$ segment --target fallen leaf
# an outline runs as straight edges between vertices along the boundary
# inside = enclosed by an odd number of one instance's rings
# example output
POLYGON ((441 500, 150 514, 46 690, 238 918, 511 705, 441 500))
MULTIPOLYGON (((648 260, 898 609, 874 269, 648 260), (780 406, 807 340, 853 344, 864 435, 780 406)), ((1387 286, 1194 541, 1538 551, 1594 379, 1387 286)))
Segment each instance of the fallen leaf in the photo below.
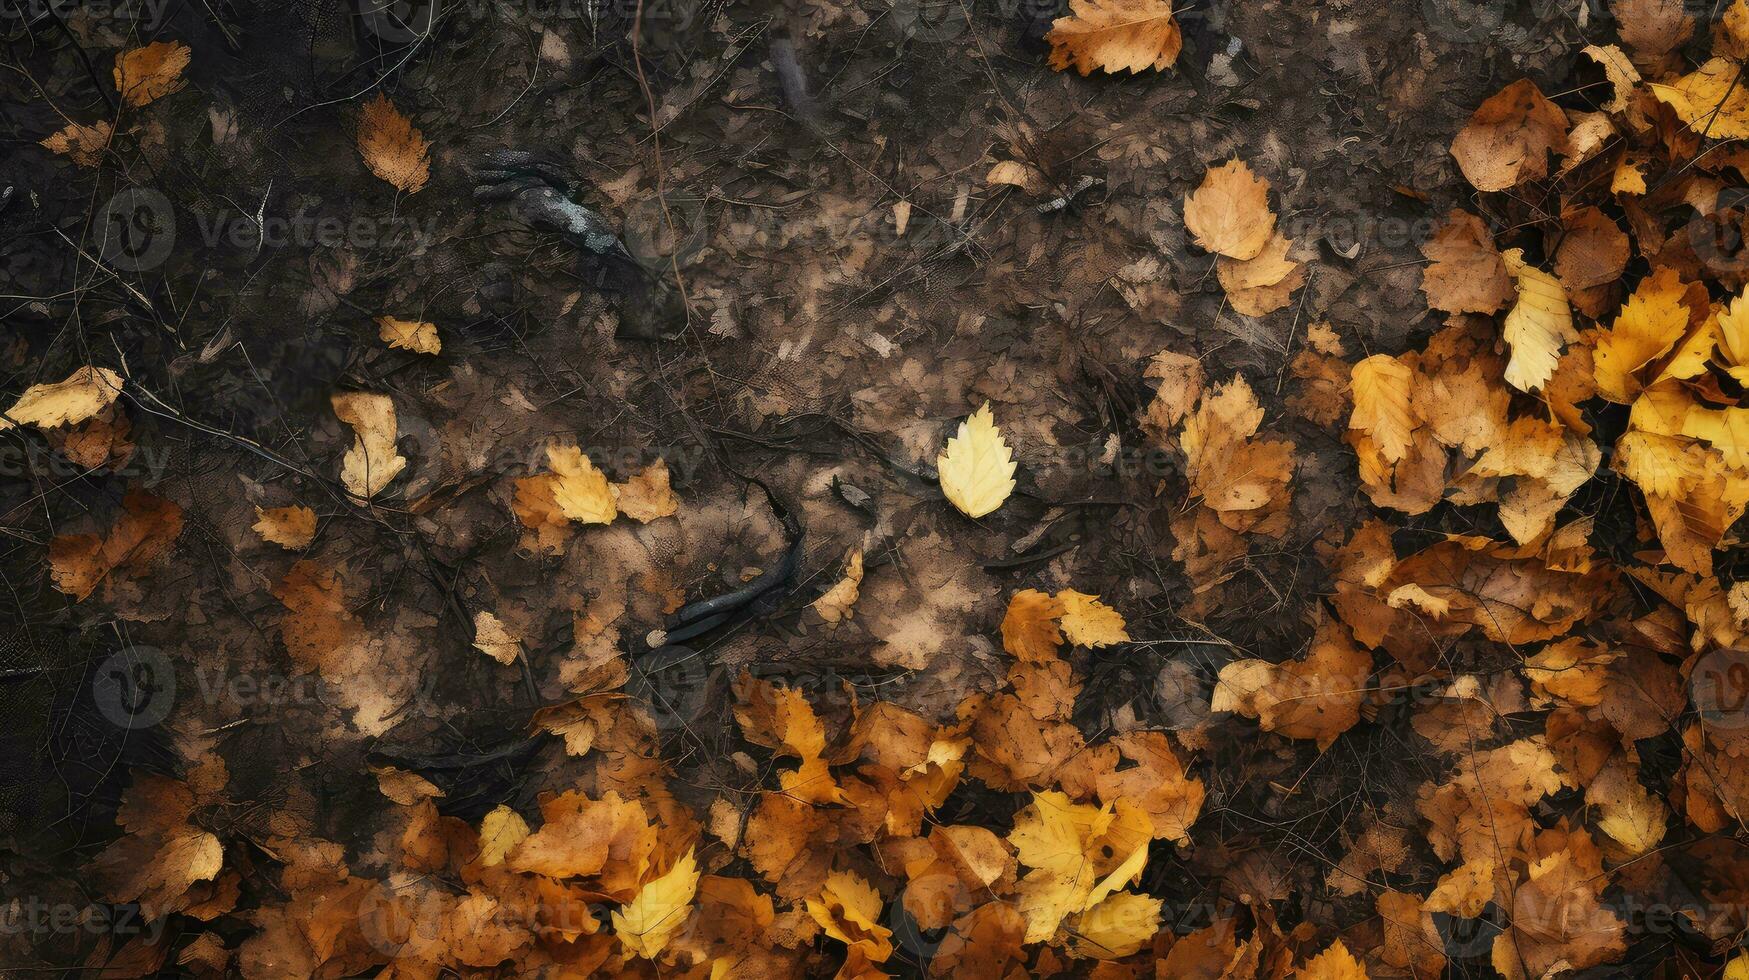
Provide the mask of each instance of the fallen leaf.
POLYGON ((1208 169, 1199 188, 1185 199, 1184 220, 1200 248, 1232 259, 1247 260, 1256 258, 1270 241, 1275 230, 1276 218, 1268 204, 1269 181, 1256 177, 1245 163, 1235 158, 1220 166, 1208 169))
POLYGON ((124 102, 131 107, 141 107, 181 89, 186 84, 182 76, 191 59, 191 48, 177 41, 158 41, 142 47, 118 53, 113 70, 114 83, 124 102))
POLYGON ((430 165, 427 143, 420 132, 395 107, 381 91, 375 98, 363 105, 358 122, 357 145, 363 161, 373 174, 398 189, 410 194, 420 191, 430 179, 430 165))
POLYGON ((1013 491, 1015 467, 1012 453, 994 422, 990 406, 987 401, 981 408, 960 425, 955 437, 950 438, 936 462, 943 494, 962 514, 975 519, 997 510, 1013 491))
POLYGON ((336 416, 355 431, 355 441, 342 460, 341 482, 352 495, 367 501, 385 488, 407 466, 407 460, 398 454, 396 447, 398 429, 394 404, 389 395, 361 392, 347 392, 333 395, 331 401, 336 416))
POLYGON ((1070 16, 1055 19, 1045 39, 1051 44, 1050 67, 1059 72, 1073 65, 1083 77, 1097 69, 1109 73, 1163 70, 1175 64, 1182 46, 1182 35, 1171 4, 1165 0, 1070 0, 1070 16))
POLYGON ((1480 191, 1502 191, 1548 174, 1548 154, 1566 154, 1568 122, 1564 113, 1544 96, 1532 81, 1522 78, 1483 102, 1454 140, 1450 150, 1467 180, 1480 191))
POLYGON ((253 527, 263 540, 289 550, 297 551, 308 547, 315 535, 317 524, 315 511, 300 505, 292 505, 285 507, 264 509, 260 507, 255 508, 257 520, 253 527))
POLYGON ((380 339, 392 347, 427 354, 438 354, 442 348, 435 323, 403 320, 385 315, 377 318, 380 339))

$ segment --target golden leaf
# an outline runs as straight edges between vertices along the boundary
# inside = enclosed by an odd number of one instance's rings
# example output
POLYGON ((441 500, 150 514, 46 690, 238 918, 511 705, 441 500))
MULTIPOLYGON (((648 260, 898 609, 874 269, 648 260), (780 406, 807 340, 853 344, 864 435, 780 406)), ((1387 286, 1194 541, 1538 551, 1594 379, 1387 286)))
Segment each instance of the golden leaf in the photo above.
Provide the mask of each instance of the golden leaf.
POLYGON ((109 121, 99 120, 88 126, 70 122, 60 130, 40 141, 39 145, 57 154, 67 156, 80 167, 94 168, 98 166, 112 136, 113 128, 109 121))
POLYGON ((810 605, 828 624, 851 618, 854 614, 853 607, 858 597, 859 589, 863 576, 863 550, 859 547, 852 547, 846 555, 844 576, 810 605))
POLYGON ((392 347, 427 354, 438 354, 442 348, 435 323, 403 320, 385 315, 377 318, 380 339, 392 347))
POLYGON ((1255 176, 1244 162, 1236 158, 1218 167, 1208 169, 1200 186, 1184 202, 1184 220, 1199 247, 1232 259, 1247 260, 1256 258, 1270 241, 1275 228, 1276 217, 1268 205, 1269 182, 1255 176))
POLYGON ((1351 373, 1351 392, 1354 404, 1348 428, 1368 434, 1386 461, 1394 463, 1404 458, 1411 448, 1411 434, 1418 423, 1410 404, 1413 373, 1408 365, 1391 356, 1379 354, 1371 356, 1355 364, 1351 373))
POLYGON ((1367 980, 1368 974, 1362 965, 1348 950, 1341 940, 1337 940, 1327 949, 1306 961, 1295 973, 1295 980, 1367 980))
POLYGON ((363 106, 359 117, 357 145, 364 162, 373 174, 400 190, 409 193, 416 193, 427 184, 430 174, 428 146, 421 133, 394 106, 383 93, 379 92, 376 98, 363 106))
POLYGON ((984 516, 999 508, 1015 487, 1015 466, 1011 451, 994 422, 990 406, 988 402, 959 426, 956 436, 950 438, 936 461, 943 495, 959 510, 972 519, 984 516))
POLYGON ((1051 44, 1050 67, 1059 72, 1073 65, 1083 77, 1097 69, 1110 73, 1168 69, 1175 63, 1182 47, 1182 35, 1169 0, 1070 0, 1071 16, 1056 19, 1045 39, 1051 44))
POLYGON ((1577 341, 1565 292, 1558 280, 1548 273, 1527 264, 1520 249, 1510 249, 1502 255, 1509 272, 1516 278, 1518 299, 1504 321, 1503 335, 1512 352, 1504 376, 1507 382, 1522 391, 1532 391, 1544 385, 1553 374, 1565 344, 1577 341))
POLYGON ((94 417, 114 403, 122 389, 122 379, 114 370, 87 365, 76 370, 67 378, 59 383, 32 385, 0 418, 0 432, 20 424, 31 424, 43 429, 78 423, 94 417))
POLYGON ((1693 72, 1670 84, 1650 83, 1648 87, 1654 96, 1671 107, 1680 118, 1702 137, 1713 139, 1741 139, 1749 137, 1749 94, 1740 78, 1741 66, 1728 59, 1715 57, 1693 72))
POLYGON ((665 460, 659 458, 627 481, 615 487, 619 512, 643 524, 674 515, 678 511, 680 502, 671 489, 669 473, 665 460))
POLYGON ((691 904, 696 893, 699 876, 693 852, 690 848, 667 873, 644 884, 632 902, 613 912, 611 917, 616 936, 630 953, 648 959, 655 959, 691 913, 691 904))
POLYGON ((515 662, 521 650, 521 638, 511 632, 505 624, 489 611, 481 610, 476 612, 474 624, 475 634, 473 646, 501 664, 509 665, 515 662))
POLYGON ((397 453, 398 426, 393 402, 389 395, 363 392, 348 392, 333 395, 331 401, 336 417, 355 430, 355 441, 342 460, 341 481, 347 490, 356 497, 368 500, 387 486, 407 466, 407 460, 397 453))
POLYGON ((1061 620, 1062 632, 1073 645, 1095 647, 1107 646, 1130 641, 1123 618, 1117 611, 1101 603, 1097 597, 1070 590, 1057 592, 1057 598, 1062 601, 1064 611, 1061 620))
POLYGON ((1056 659, 1058 647, 1063 639, 1058 623, 1065 611, 1065 604, 1061 599, 1036 590, 1028 589, 1016 592, 1011 598, 1000 628, 1005 650, 1021 661, 1042 662, 1056 659))
POLYGON ((144 106, 157 99, 180 90, 185 83, 181 75, 190 62, 191 49, 178 41, 158 41, 140 48, 118 53, 113 71, 114 83, 126 104, 133 107, 144 106))
POLYGON ((255 507, 257 520, 252 528, 266 541, 289 550, 301 550, 309 546, 316 532, 317 518, 314 511, 299 504, 285 507, 266 509, 255 507))
POLYGON ((1620 311, 1612 327, 1594 337, 1594 375, 1599 393, 1613 402, 1628 404, 1638 395, 1641 385, 1634 373, 1667 353, 1683 336, 1689 324, 1689 310, 1684 301, 1686 288, 1676 270, 1665 268, 1642 280, 1620 311))

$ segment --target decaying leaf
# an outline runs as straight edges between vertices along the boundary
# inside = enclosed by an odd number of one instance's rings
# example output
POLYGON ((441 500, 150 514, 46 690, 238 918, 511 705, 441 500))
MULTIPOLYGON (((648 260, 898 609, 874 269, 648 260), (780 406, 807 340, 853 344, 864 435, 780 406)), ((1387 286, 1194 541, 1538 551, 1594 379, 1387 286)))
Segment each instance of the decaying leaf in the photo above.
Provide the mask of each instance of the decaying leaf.
POLYGON ((411 194, 423 189, 430 177, 428 146, 420 131, 388 100, 386 94, 379 92, 376 97, 362 106, 358 122, 357 146, 364 162, 373 174, 401 191, 411 194))
POLYGON ((191 48, 177 41, 157 41, 142 47, 118 53, 113 70, 113 78, 116 88, 127 105, 138 108, 179 90, 185 85, 183 74, 191 59, 191 48))
POLYGON ((347 491, 357 497, 368 500, 384 489, 406 466, 408 461, 397 453, 398 428, 393 400, 388 395, 362 392, 347 392, 334 395, 331 400, 336 416, 355 431, 355 441, 343 458, 340 478, 347 491))
POLYGON ((317 526, 317 515, 310 508, 299 505, 264 509, 258 506, 255 510, 257 520, 252 528, 266 541, 289 550, 301 550, 309 546, 315 535, 317 526))
POLYGON ((442 348, 435 323, 403 320, 387 315, 377 317, 380 339, 392 347, 427 354, 438 354, 442 348))

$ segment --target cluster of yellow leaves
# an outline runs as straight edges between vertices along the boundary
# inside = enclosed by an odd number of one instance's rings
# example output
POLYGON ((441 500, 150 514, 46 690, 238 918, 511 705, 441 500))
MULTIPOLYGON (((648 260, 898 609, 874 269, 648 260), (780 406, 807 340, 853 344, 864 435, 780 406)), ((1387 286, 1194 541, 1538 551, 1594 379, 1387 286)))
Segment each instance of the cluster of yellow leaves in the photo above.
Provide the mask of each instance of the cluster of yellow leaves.
POLYGON ((516 480, 512 508, 517 518, 529 532, 523 543, 526 549, 552 552, 560 550, 569 538, 574 524, 609 524, 622 514, 644 524, 677 513, 680 502, 671 489, 666 462, 659 459, 622 484, 612 484, 582 450, 573 445, 555 444, 547 447, 548 472, 516 480))
POLYGON ((1245 163, 1236 158, 1207 171, 1199 188, 1185 199, 1184 218, 1199 247, 1218 254, 1217 273, 1230 305, 1244 316, 1262 316, 1286 306, 1295 290, 1305 282, 1304 264, 1288 257, 1294 243, 1276 229, 1276 216, 1268 204, 1269 181, 1256 177, 1245 163))

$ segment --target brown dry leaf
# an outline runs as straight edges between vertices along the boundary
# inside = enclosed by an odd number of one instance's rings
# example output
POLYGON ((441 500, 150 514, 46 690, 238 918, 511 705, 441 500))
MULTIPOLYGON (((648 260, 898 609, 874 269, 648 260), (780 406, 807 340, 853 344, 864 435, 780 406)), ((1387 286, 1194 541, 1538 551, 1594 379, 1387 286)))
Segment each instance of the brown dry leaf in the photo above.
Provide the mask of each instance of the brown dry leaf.
POLYGON ((125 833, 92 860, 91 873, 106 899, 117 902, 138 902, 146 922, 158 921, 169 914, 185 910, 198 898, 197 883, 214 879, 222 868, 224 854, 221 842, 215 835, 190 821, 195 809, 203 802, 187 783, 152 773, 137 771, 123 797, 117 820, 125 833))
POLYGON ((1244 162, 1236 158, 1220 166, 1208 169, 1199 188, 1185 199, 1184 220, 1200 248, 1232 259, 1251 260, 1260 255, 1273 236, 1276 218, 1268 203, 1269 181, 1255 176, 1244 162))
POLYGON ((385 315, 377 318, 380 339, 392 347, 427 354, 439 354, 442 347, 435 323, 403 320, 385 315))
POLYGON ((1016 160, 1004 160, 992 166, 985 179, 987 184, 1019 187, 1030 194, 1040 194, 1046 190, 1048 183, 1043 174, 1031 165, 1016 160))
POLYGON ((1581 50, 1584 54, 1603 68, 1614 93, 1612 98, 1603 104, 1603 108, 1609 113, 1621 113, 1627 110, 1629 101, 1642 79, 1640 74, 1624 52, 1617 45, 1588 45, 1581 50))
POLYGON ((75 370, 66 380, 57 383, 32 385, 0 418, 0 432, 27 423, 43 429, 76 424, 92 418, 111 406, 122 391, 122 377, 113 370, 88 365, 75 370))
POLYGON ((1278 664, 1256 659, 1235 660, 1222 668, 1212 697, 1211 710, 1236 712, 1257 719, 1261 728, 1292 738, 1315 740, 1321 751, 1360 720, 1360 705, 1365 700, 1373 659, 1354 643, 1348 627, 1325 615, 1319 625, 1307 657, 1278 664))
POLYGON ((1222 287, 1232 299, 1232 294, 1275 286, 1300 268, 1300 263, 1287 258, 1293 242, 1277 230, 1270 238, 1264 247, 1254 258, 1247 260, 1236 260, 1223 255, 1217 258, 1217 274, 1222 287))
POLYGON ((355 441, 342 460, 341 481, 349 493, 366 501, 378 493, 404 469, 408 461, 397 452, 398 427, 393 401, 388 395, 362 392, 347 392, 333 395, 330 401, 337 418, 355 430, 355 441))
MULTIPOLYGON (((1197 358, 1167 350, 1163 350, 1153 356, 1144 372, 1144 377, 1159 382, 1142 425, 1163 440, 1193 408, 1202 392, 1203 378, 1201 363, 1197 358)), ((1749 340, 1749 328, 1743 334, 1749 340)), ((1749 311, 1749 303, 1744 303, 1745 309, 1749 311)), ((1749 341, 1744 350, 1749 351, 1749 341)))
POLYGON ((668 468, 664 459, 658 459, 627 481, 615 487, 619 512, 643 524, 674 515, 678 512, 680 501, 671 488, 668 468))
POLYGON ((1562 216, 1564 231, 1554 262, 1555 272, 1570 295, 1614 282, 1620 278, 1630 256, 1630 244, 1627 236, 1614 221, 1596 207, 1569 208, 1562 216))
POLYGON ((112 74, 115 86, 126 105, 138 108, 180 90, 185 84, 183 73, 190 61, 192 49, 178 41, 158 41, 140 48, 118 53, 112 74))
POLYGON ((257 520, 253 527, 263 540, 289 550, 297 551, 308 547, 314 538, 317 526, 317 515, 310 508, 299 505, 277 508, 255 508, 257 520))
POLYGON ((1291 482, 1296 463, 1293 442, 1256 434, 1265 414, 1245 378, 1237 375, 1230 381, 1205 394, 1196 411, 1185 423, 1181 438, 1192 493, 1200 498, 1202 505, 1217 513, 1222 523, 1235 531, 1280 535, 1285 529, 1291 482))
POLYGON ((1165 0, 1070 0, 1070 16, 1056 19, 1045 39, 1051 44, 1050 67, 1059 72, 1073 65, 1083 77, 1097 69, 1109 73, 1163 70, 1175 64, 1182 46, 1182 32, 1173 17, 1173 5, 1165 0))
POLYGON ((826 623, 835 623, 852 618, 863 575, 863 550, 859 547, 853 547, 846 553, 844 576, 810 605, 826 623))
POLYGON ((169 551, 182 530, 183 517, 181 508, 173 502, 139 490, 128 492, 115 523, 103 537, 87 534, 57 536, 50 541, 48 552, 51 575, 57 589, 82 602, 106 579, 138 576, 169 551))
POLYGON ((1621 37, 1633 50, 1636 60, 1644 64, 1654 63, 1684 43, 1693 31, 1694 22, 1681 0, 1612 0, 1610 6, 1618 22, 1621 37))
POLYGON ((1442 911, 1461 918, 1474 918, 1482 914, 1486 906, 1495 896, 1496 864, 1492 858, 1478 858, 1464 863, 1443 875, 1421 908, 1427 911, 1442 911))
POLYGON ((1492 964, 1507 980, 1525 980, 1571 970, 1580 970, 1613 960, 1626 951, 1625 923, 1599 901, 1591 882, 1593 875, 1576 862, 1573 851, 1563 850, 1531 863, 1526 878, 1511 896, 1511 927, 1493 939, 1492 964))
POLYGON ((1058 624, 1066 610, 1062 599, 1036 590, 1026 589, 1015 593, 1011 598, 1000 628, 1004 649, 1021 661, 1042 662, 1055 660, 1063 638, 1058 624))
POLYGON ((99 120, 88 126, 70 122, 60 130, 40 141, 39 145, 57 154, 67 156, 78 166, 91 169, 99 165, 112 137, 113 127, 108 121, 99 120))
POLYGON ((431 174, 427 143, 421 134, 380 91, 375 98, 363 105, 358 122, 357 146, 364 162, 373 174, 400 190, 409 193, 416 193, 426 185, 431 174))
POLYGON ((495 615, 489 611, 481 610, 475 613, 473 646, 502 665, 512 665, 521 653, 521 637, 515 634, 495 615))
POLYGON ((414 806, 423 800, 444 797, 443 791, 419 774, 390 765, 382 766, 372 766, 370 771, 376 776, 379 789, 383 796, 402 806, 414 806))
POLYGON ((1469 182, 1481 191, 1502 191, 1548 174, 1548 154, 1566 154, 1568 122, 1565 114, 1542 94, 1530 79, 1521 79, 1483 102, 1451 144, 1451 152, 1469 182))
POLYGON ((1430 307, 1454 313, 1470 312, 1492 314, 1506 307, 1516 296, 1514 284, 1483 221, 1477 216, 1461 210, 1453 210, 1430 240, 1421 245, 1421 251, 1431 262, 1423 271, 1422 286, 1430 307))

